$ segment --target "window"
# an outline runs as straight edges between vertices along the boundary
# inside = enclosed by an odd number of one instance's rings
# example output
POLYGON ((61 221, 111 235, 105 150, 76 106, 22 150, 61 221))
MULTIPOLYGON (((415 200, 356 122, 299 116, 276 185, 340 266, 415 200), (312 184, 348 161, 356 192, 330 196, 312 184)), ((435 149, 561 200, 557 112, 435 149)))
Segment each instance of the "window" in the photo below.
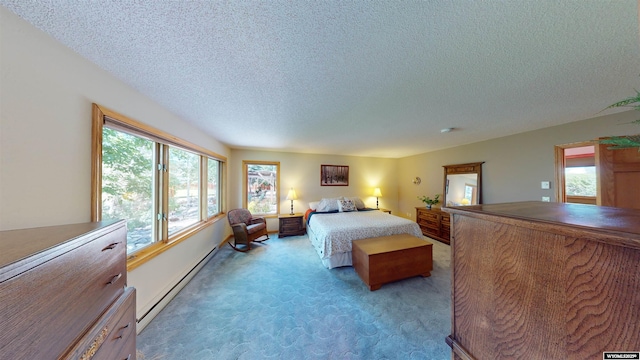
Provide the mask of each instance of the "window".
POLYGON ((468 201, 465 201, 465 204, 477 204, 477 185, 474 185, 465 183, 465 188, 464 199, 468 201))
MULTIPOLYGON (((570 197, 584 197, 595 198, 597 195, 597 177, 595 163, 595 145, 568 148, 564 149, 565 185, 565 196, 570 197)), ((575 202, 571 199, 568 199, 567 202, 575 202)))
POLYGON ((219 178, 220 170, 219 172, 220 165, 218 161, 208 157, 207 166, 207 194, 206 198, 207 202, 207 216, 210 217, 216 215, 219 211, 218 202, 219 204, 218 197, 219 189, 218 185, 220 182, 219 178))
POLYGON ((102 220, 110 220, 127 219, 128 240, 127 245, 128 252, 133 252, 152 243, 154 238, 152 232, 154 224, 154 213, 158 210, 154 209, 154 167, 155 163, 154 154, 154 143, 149 140, 112 129, 104 127, 102 139, 102 220))
POLYGON ((598 203, 598 180, 595 159, 596 146, 599 141, 593 140, 554 146, 555 160, 556 199, 558 202, 592 204, 595 205, 598 203))
POLYGON ((93 115, 92 190, 92 221, 127 219, 127 251, 130 259, 145 258, 162 251, 167 245, 184 239, 221 217, 221 177, 225 158, 205 149, 130 119, 94 104, 93 115))
POLYGON ((169 197, 168 230, 169 236, 197 222, 201 219, 200 212, 200 157, 193 153, 176 148, 169 147, 169 197))
POLYGON ((278 213, 279 197, 279 162, 251 161, 243 161, 244 185, 244 196, 243 203, 245 208, 249 209, 252 214, 269 215, 275 215, 278 213))
POLYGON ((566 193, 567 196, 575 196, 596 197, 597 193, 597 179, 595 166, 584 166, 580 167, 568 167, 565 169, 566 193))

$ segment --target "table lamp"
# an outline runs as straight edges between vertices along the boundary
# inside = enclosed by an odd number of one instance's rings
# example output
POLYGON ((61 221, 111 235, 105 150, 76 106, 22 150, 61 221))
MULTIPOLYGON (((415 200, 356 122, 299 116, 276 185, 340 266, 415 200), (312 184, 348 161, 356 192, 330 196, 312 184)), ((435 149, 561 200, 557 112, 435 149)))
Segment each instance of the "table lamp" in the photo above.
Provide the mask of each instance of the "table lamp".
POLYGON ((291 202, 291 206, 290 215, 294 215, 293 208, 293 200, 295 200, 297 199, 297 195, 294 189, 292 188, 291 187, 287 195, 286 200, 290 200, 291 202))
POLYGON ((376 198, 376 209, 379 209, 378 204, 378 198, 382 196, 380 189, 381 188, 375 188, 374 191, 373 196, 377 197, 376 198))

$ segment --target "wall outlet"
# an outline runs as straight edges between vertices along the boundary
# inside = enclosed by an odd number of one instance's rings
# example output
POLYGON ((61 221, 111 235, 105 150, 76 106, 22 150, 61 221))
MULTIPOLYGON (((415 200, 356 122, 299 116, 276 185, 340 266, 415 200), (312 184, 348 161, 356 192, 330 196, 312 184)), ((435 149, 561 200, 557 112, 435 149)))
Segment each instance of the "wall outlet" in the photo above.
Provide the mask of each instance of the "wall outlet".
POLYGON ((550 197, 546 196, 543 196, 542 199, 543 202, 550 202, 550 197))
POLYGON ((412 218, 412 213, 408 212, 406 214, 407 218, 412 218))
POLYGON ((541 184, 541 189, 550 189, 550 182, 548 181, 542 181, 541 184))

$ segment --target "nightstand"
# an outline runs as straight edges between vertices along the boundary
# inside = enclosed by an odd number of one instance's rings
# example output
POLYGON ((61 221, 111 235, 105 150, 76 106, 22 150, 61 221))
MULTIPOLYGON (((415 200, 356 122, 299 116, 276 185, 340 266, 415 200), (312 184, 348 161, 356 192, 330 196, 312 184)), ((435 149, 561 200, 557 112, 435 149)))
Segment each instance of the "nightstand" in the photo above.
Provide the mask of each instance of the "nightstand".
POLYGON ((307 234, 303 222, 303 214, 299 213, 292 214, 294 215, 286 214, 278 214, 279 224, 279 231, 278 236, 279 238, 289 236, 294 236, 307 234))
POLYGON ((378 210, 383 212, 387 212, 385 213, 391 214, 391 210, 383 208, 379 208, 378 210))

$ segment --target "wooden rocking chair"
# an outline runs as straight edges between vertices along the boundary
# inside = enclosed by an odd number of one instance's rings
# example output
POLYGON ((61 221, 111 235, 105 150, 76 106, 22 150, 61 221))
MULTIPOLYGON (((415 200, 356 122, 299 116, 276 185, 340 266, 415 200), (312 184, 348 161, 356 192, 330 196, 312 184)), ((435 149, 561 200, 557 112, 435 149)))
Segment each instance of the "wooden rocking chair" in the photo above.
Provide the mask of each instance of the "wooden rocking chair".
POLYGON ((234 209, 229 211, 227 215, 229 223, 232 228, 234 235, 234 244, 229 243, 229 245, 237 251, 245 252, 251 249, 251 242, 262 242, 269 239, 267 231, 266 220, 262 217, 253 217, 249 210, 245 209, 234 209), (240 247, 237 245, 244 245, 240 247))

